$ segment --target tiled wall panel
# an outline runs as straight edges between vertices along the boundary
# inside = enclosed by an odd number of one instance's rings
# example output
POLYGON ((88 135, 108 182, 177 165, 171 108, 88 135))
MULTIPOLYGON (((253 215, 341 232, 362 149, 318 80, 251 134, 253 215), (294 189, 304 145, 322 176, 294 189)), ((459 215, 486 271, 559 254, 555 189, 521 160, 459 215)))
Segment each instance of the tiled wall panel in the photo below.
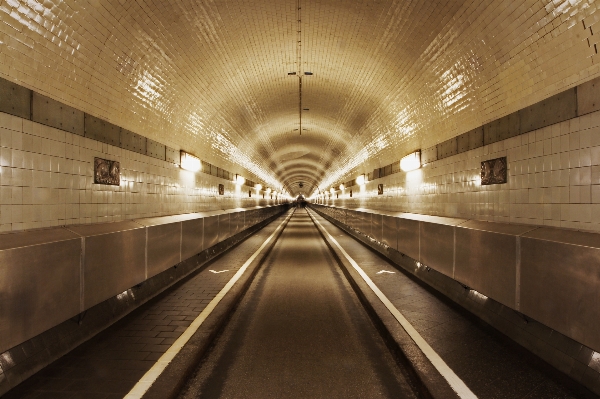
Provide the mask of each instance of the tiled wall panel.
POLYGON ((248 198, 246 192, 231 182, 203 173, 193 173, 181 170, 172 163, 154 158, 4 113, 0 113, 0 231, 14 231, 53 226, 127 220, 140 218, 272 204, 277 201, 256 197, 248 198), (94 156, 119 161, 121 166, 121 186, 98 185, 93 183, 93 168, 94 156), (225 184, 225 195, 218 194, 218 184, 225 184))
POLYGON ((356 207, 483 220, 564 227, 590 231, 600 231, 600 111, 591 113, 439 160, 427 163, 422 169, 407 173, 401 172, 368 183, 362 188, 355 186, 346 188, 338 198, 325 201, 336 206, 356 207), (481 161, 507 156, 508 166, 508 180, 507 184, 484 186, 480 185, 481 161), (384 195, 377 195, 377 184, 385 184, 384 195), (348 197, 352 188, 353 198, 348 197))

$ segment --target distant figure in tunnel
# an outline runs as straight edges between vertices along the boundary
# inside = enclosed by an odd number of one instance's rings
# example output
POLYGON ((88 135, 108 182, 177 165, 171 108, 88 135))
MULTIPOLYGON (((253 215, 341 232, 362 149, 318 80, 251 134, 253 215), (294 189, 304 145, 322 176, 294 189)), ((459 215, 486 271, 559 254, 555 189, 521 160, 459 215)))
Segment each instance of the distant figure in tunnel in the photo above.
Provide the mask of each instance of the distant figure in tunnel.
POLYGON ((299 195, 294 202, 294 206, 297 208, 305 208, 306 203, 305 199, 303 195, 299 195))

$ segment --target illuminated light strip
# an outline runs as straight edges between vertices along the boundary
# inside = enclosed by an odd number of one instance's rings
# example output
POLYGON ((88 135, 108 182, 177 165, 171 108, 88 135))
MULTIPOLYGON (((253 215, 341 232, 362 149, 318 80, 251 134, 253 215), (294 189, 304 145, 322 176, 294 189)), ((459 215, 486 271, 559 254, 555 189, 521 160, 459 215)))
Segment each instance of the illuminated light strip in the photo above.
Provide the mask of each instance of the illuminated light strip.
POLYGON ((259 254, 273 238, 282 227, 291 217, 293 213, 291 213, 264 242, 242 266, 231 279, 211 301, 192 323, 172 345, 144 375, 129 392, 123 399, 141 399, 170 363, 195 333, 229 291, 259 254))
POLYGON ((313 217, 313 221, 320 226, 323 231, 336 246, 386 307, 392 314, 415 343, 442 376, 461 399, 477 399, 477 397, 420 335, 416 330, 375 284, 362 269, 346 252, 335 239, 332 235, 328 233, 318 220, 313 217))

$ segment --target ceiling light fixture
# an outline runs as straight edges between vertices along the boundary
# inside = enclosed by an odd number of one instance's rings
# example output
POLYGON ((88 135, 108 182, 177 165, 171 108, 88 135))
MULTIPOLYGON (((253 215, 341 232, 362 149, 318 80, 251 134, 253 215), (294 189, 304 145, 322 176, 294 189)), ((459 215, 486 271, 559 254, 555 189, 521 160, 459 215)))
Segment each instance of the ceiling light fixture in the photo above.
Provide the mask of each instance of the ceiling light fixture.
POLYGON ((405 172, 412 171, 421 168, 421 154, 420 149, 414 152, 403 157, 400 162, 400 168, 405 172))
POLYGON ((200 159, 182 150, 180 152, 180 167, 185 170, 193 172, 198 172, 201 168, 201 163, 200 159))
POLYGON ((367 180, 367 179, 364 173, 356 178, 356 182, 357 184, 362 186, 362 185, 366 184, 367 180))
POLYGON ((245 178, 240 175, 236 174, 234 179, 234 183, 238 185, 243 185, 245 182, 245 178))

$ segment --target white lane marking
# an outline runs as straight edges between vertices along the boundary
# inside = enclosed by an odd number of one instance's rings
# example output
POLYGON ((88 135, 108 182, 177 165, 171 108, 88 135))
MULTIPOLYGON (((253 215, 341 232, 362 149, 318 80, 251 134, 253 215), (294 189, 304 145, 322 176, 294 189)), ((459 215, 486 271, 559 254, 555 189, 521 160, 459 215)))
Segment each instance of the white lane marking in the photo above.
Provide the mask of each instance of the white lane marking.
POLYGON ((438 371, 446 380, 459 397, 463 399, 477 399, 477 397, 443 360, 420 335, 416 330, 400 312, 379 289, 362 269, 346 252, 335 239, 332 235, 327 232, 316 218, 313 219, 337 247, 348 261, 360 275, 396 319, 438 371))
POLYGON ((285 223, 294 214, 292 213, 287 217, 242 266, 230 280, 213 299, 176 341, 172 345, 158 360, 152 367, 135 385, 123 399, 141 399, 152 385, 198 329, 219 303, 243 274, 249 266, 272 239, 285 223))
POLYGON ((376 273, 377 274, 382 274, 384 273, 395 274, 395 272, 384 270, 382 270, 376 273))
POLYGON ((222 273, 230 271, 228 270, 217 271, 210 269, 212 270, 208 270, 211 272, 217 274, 222 273))

